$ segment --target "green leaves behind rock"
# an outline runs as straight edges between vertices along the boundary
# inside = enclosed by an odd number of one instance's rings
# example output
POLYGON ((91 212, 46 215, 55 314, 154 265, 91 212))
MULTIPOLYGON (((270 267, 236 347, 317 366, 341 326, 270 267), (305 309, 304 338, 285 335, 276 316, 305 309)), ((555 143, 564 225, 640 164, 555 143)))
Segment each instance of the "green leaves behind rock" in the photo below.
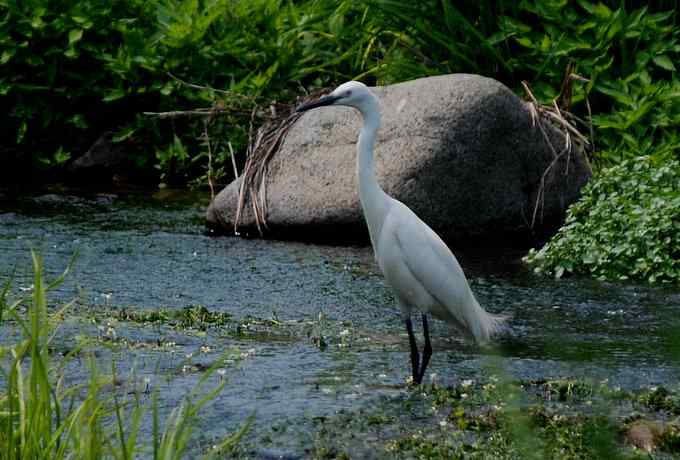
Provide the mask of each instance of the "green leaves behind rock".
POLYGON ((680 283, 680 162, 675 159, 645 156, 625 161, 618 165, 602 171, 584 188, 582 198, 569 208, 565 225, 558 232, 541 250, 532 249, 524 259, 538 273, 550 274, 558 278, 569 273, 584 274, 603 280, 638 280, 653 283, 680 283))

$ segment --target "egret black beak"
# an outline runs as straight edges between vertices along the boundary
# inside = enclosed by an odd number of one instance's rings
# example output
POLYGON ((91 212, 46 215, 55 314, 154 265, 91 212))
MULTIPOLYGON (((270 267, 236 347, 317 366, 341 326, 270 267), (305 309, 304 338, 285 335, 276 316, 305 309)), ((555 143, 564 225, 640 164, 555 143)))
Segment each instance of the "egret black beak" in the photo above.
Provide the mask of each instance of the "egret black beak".
POLYGON ((331 105, 336 101, 341 98, 340 96, 326 95, 316 100, 305 103, 301 105, 296 108, 296 112, 303 112, 315 108, 324 106, 331 105))

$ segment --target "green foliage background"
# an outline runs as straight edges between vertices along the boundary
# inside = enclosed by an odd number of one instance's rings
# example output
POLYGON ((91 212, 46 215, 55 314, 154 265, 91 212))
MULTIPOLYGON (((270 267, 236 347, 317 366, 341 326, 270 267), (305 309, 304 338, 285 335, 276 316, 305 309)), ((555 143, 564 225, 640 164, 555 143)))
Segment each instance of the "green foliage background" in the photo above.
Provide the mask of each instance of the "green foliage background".
POLYGON ((210 126, 216 145, 216 167, 227 165, 228 157, 225 140, 231 141, 237 152, 243 152, 250 111, 259 102, 292 100, 304 90, 327 86, 353 77, 375 84, 387 84, 435 74, 467 72, 492 76, 518 90, 521 80, 527 80, 543 102, 556 96, 567 62, 575 62, 576 72, 591 81, 576 87, 574 111, 586 115, 584 100, 588 96, 594 113, 596 157, 606 163, 642 154, 654 153, 659 142, 679 144, 675 128, 680 120, 680 93, 675 64, 680 56, 675 2, 656 2, 653 11, 642 2, 590 1, 455 2, 445 1, 404 2, 391 0, 352 1, 310 0, 295 2, 280 0, 114 0, 106 3, 95 0, 0 0, 0 100, 3 106, 0 145, 3 161, 30 169, 59 167, 82 153, 105 131, 115 131, 117 141, 126 142, 139 168, 157 167, 166 178, 183 184, 204 174, 206 146, 197 140, 203 128, 200 120, 156 121, 140 115, 144 111, 164 111, 206 107, 218 102, 234 111, 210 126), (235 92, 229 95, 189 88, 170 77, 170 73, 188 82, 235 92))
MULTIPOLYGON (((387 84, 425 76, 457 72, 478 73, 494 77, 520 93, 520 81, 527 80, 541 102, 550 102, 558 93, 567 64, 574 63, 574 71, 589 81, 574 83, 572 112, 586 119, 592 114, 594 152, 591 157, 598 169, 644 155, 668 159, 677 158, 680 145, 680 87, 676 66, 680 59, 680 33, 677 1, 583 0, 462 1, 436 0, 405 2, 394 0, 110 0, 0 0, 0 105, 0 151, 5 179, 42 171, 57 172, 82 153, 103 133, 112 131, 116 142, 122 142, 137 170, 151 173, 152 180, 178 185, 206 185, 208 147, 202 134, 209 133, 214 177, 223 184, 231 179, 230 144, 238 156, 243 154, 253 110, 258 124, 271 100, 293 101, 296 95, 352 78, 371 84, 387 84), (155 112, 219 106, 227 110, 209 123, 197 118, 159 120, 141 115, 144 111, 155 112), (180 83, 171 76, 209 88, 201 91, 180 83)), ((595 227, 609 224, 603 219, 595 227)))

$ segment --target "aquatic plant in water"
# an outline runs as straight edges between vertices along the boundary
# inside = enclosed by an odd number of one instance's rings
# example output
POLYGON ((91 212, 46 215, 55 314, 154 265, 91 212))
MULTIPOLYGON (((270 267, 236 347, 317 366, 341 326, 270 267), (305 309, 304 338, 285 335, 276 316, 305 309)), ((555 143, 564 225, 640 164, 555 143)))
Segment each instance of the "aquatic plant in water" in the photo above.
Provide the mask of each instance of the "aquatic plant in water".
MULTIPOLYGON (((0 322, 11 320, 19 329, 22 336, 14 343, 0 347, 0 459, 58 459, 73 458, 94 459, 103 458, 132 459, 143 453, 153 453, 153 459, 181 459, 189 452, 193 429, 197 424, 200 409, 210 402, 224 387, 224 380, 210 390, 205 389, 207 380, 219 366, 219 362, 205 373, 184 401, 169 414, 162 425, 159 419, 158 392, 154 390, 151 410, 153 433, 150 446, 139 441, 142 421, 150 410, 142 403, 141 390, 128 393, 121 399, 112 387, 117 381, 114 364, 110 377, 100 374, 93 357, 81 348, 72 349, 59 363, 54 361, 49 347, 63 315, 74 302, 62 306, 50 314, 48 310, 47 292, 61 284, 69 272, 71 265, 55 280, 48 283, 44 281, 42 257, 33 251, 34 281, 32 293, 9 303, 10 282, 6 282, 0 293, 0 322), (90 377, 85 382, 69 386, 65 382, 64 367, 78 354, 86 354, 90 377)), ((235 433, 214 444, 204 457, 209 458, 234 448, 250 425, 250 420, 235 433)))

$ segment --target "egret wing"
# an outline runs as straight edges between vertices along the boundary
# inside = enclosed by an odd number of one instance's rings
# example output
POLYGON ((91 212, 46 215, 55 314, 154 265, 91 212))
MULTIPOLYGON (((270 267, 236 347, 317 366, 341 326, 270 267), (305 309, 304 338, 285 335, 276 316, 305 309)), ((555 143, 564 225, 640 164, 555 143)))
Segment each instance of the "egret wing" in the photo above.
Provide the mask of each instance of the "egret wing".
POLYGON ((400 247, 403 261, 413 275, 429 293, 433 297, 461 324, 467 324, 463 310, 471 302, 471 292, 462 269, 455 257, 439 236, 407 207, 399 202, 397 219, 398 223, 394 228, 396 239, 400 247))

